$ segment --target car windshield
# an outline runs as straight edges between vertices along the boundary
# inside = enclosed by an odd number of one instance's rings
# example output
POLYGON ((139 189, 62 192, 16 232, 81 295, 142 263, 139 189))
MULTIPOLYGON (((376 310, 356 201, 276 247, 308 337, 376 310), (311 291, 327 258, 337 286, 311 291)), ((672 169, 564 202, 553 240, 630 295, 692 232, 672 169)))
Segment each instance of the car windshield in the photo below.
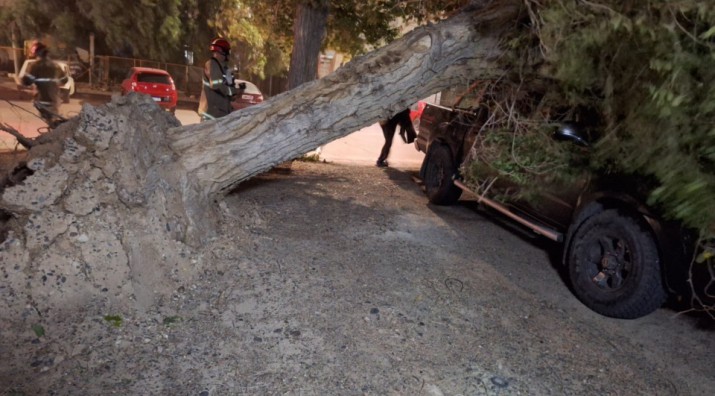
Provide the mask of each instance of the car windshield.
POLYGON ((143 83, 152 83, 167 84, 171 84, 170 77, 164 74, 150 73, 141 73, 137 75, 137 81, 143 83))

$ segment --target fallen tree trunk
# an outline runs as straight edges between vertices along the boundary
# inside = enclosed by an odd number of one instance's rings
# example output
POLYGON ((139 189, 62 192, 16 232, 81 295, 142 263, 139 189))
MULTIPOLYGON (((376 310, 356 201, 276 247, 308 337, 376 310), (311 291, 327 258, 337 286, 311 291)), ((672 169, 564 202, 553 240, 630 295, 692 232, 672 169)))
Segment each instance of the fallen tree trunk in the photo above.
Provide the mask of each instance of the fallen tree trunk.
POLYGON ((495 61, 504 53, 499 41, 503 33, 513 28, 522 9, 522 2, 517 0, 488 1, 465 9, 462 13, 442 23, 419 28, 385 47, 354 60, 323 79, 307 83, 258 105, 215 121, 177 129, 171 132, 171 147, 178 155, 178 160, 190 175, 196 179, 205 193, 212 195, 229 191, 239 183, 280 163, 297 157, 321 145, 390 116, 417 101, 457 83, 502 74, 495 61))
POLYGON ((332 140, 387 117, 419 99, 458 82, 501 74, 496 65, 501 53, 499 36, 515 22, 523 4, 517 0, 487 2, 443 23, 418 29, 400 40, 350 63, 329 77, 303 85, 270 100, 217 121, 180 128, 176 120, 145 96, 132 94, 97 108, 85 105, 80 115, 32 142, 22 174, 28 177, 0 190, 0 276, 4 279, 0 289, 0 317, 10 319, 0 324, 0 335, 13 334, 12 323, 26 321, 71 320, 64 315, 86 306, 104 310, 147 309, 158 299, 183 286, 210 264, 205 253, 226 222, 221 222, 221 205, 215 201, 242 181, 332 140))

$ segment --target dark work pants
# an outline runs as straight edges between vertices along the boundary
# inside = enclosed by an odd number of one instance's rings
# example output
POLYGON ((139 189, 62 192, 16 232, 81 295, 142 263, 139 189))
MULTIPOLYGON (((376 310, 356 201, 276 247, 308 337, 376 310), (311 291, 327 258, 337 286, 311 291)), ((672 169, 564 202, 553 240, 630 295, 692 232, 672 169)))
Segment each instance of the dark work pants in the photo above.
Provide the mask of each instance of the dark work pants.
POLYGON ((407 144, 413 142, 416 137, 416 133, 410 119, 410 109, 408 108, 398 113, 388 120, 382 121, 380 123, 385 140, 385 142, 383 146, 379 157, 377 161, 378 164, 382 163, 387 159, 398 124, 406 135, 402 137, 404 138, 407 144))

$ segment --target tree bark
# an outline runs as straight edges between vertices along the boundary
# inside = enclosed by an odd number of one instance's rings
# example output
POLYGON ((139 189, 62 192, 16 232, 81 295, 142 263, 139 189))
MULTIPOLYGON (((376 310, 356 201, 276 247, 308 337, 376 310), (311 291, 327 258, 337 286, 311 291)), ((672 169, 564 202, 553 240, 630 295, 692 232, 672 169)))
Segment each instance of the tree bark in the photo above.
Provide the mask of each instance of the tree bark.
POLYGON ((292 52, 288 80, 290 90, 302 84, 316 79, 317 75, 318 63, 321 47, 326 34, 326 29, 328 14, 328 7, 325 1, 321 1, 317 4, 307 3, 303 2, 297 5, 296 15, 294 25, 294 43, 292 52))
POLYGON ((81 306, 112 307, 115 312, 147 309, 202 272, 211 262, 201 250, 218 237, 224 224, 222 206, 215 201, 243 180, 328 142, 395 113, 411 103, 458 82, 499 75, 500 36, 517 18, 523 0, 487 1, 446 22, 416 30, 395 43, 356 60, 326 78, 310 82, 262 103, 218 120, 185 127, 145 95, 134 94, 114 97, 110 103, 96 108, 85 103, 79 116, 35 140, 28 152, 21 179, 0 191, 0 270, 3 286, 0 290, 0 317, 24 324, 41 314, 44 321, 65 320, 67 312, 84 316, 81 306), (51 270, 53 279, 62 281, 44 281, 51 270))
POLYGON ((322 79, 307 83, 260 104, 240 111, 218 120, 175 129, 170 133, 171 147, 177 155, 177 160, 208 196, 226 193, 243 181, 280 163, 297 157, 319 146, 386 118, 418 100, 458 83, 502 74, 497 61, 504 52, 499 42, 502 34, 512 28, 523 13, 523 2, 519 0, 479 1, 461 13, 441 23, 416 29, 395 42, 355 60, 322 79))

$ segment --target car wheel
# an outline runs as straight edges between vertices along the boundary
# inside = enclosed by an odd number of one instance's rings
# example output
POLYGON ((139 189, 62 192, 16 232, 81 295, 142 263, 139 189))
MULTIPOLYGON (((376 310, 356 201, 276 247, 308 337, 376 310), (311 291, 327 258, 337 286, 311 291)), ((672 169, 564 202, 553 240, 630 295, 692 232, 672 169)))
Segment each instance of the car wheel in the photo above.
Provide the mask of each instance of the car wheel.
POLYGON ((631 319, 644 316, 658 309, 665 301, 667 297, 661 276, 660 259, 658 249, 653 236, 637 218, 617 210, 609 209, 598 213, 584 220, 574 233, 567 254, 567 263, 571 285, 576 296, 593 311, 609 317, 631 319))
POLYGON ((457 171, 451 152, 447 146, 439 144, 434 144, 429 147, 428 153, 425 159, 424 183, 429 201, 434 204, 441 205, 450 205, 456 203, 461 195, 462 190, 453 184, 453 178, 457 171))

